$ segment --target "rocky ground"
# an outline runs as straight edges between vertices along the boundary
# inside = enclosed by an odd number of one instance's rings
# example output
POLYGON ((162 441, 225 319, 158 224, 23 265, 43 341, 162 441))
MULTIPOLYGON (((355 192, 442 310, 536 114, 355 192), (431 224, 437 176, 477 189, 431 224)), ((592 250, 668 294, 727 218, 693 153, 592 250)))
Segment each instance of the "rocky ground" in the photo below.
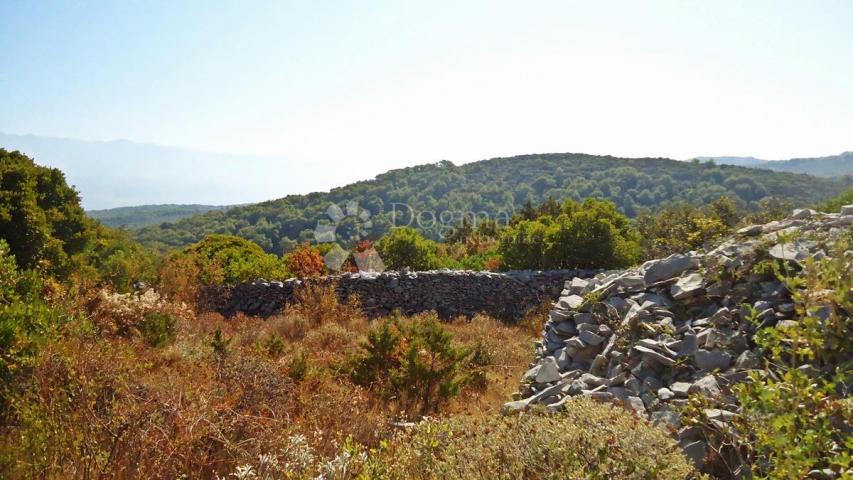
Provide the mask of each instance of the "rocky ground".
POLYGON ((752 340, 757 329, 795 321, 795 304, 784 284, 760 268, 761 262, 780 261, 795 273, 809 257, 820 258, 828 254, 824 246, 843 236, 849 239, 853 230, 853 206, 845 206, 840 213, 825 214, 806 209, 796 210, 785 220, 747 227, 706 253, 690 252, 647 262, 638 268, 599 274, 593 278, 568 280, 545 325, 541 341, 537 343, 535 361, 524 376, 519 392, 503 409, 509 412, 540 405, 556 410, 571 396, 584 395, 603 401, 621 401, 638 414, 671 429, 690 458, 701 465, 708 447, 699 428, 682 426, 681 412, 692 393, 714 398, 721 407, 704 411, 711 422, 725 422, 738 413, 738 406, 728 387, 745 379, 751 370, 763 368, 762 353, 752 340))

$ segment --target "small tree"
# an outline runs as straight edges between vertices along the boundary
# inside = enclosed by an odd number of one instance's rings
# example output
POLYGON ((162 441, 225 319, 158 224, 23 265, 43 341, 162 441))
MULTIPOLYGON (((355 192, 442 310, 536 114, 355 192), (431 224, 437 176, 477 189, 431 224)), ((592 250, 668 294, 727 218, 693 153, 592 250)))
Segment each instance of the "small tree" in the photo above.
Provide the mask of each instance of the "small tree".
POLYGON ((372 388, 386 398, 396 397, 403 408, 425 414, 437 411, 449 400, 457 395, 469 378, 460 371, 472 354, 468 350, 453 346, 451 334, 443 328, 434 314, 423 319, 416 319, 405 325, 397 318, 388 320, 368 333, 368 340, 363 346, 364 354, 356 360, 352 375, 355 383, 372 388))
POLYGON ((413 322, 408 330, 407 335, 409 341, 398 370, 392 373, 392 381, 405 403, 411 411, 417 409, 423 414, 436 411, 450 399, 458 394, 468 377, 460 373, 461 367, 471 354, 468 350, 452 346, 452 336, 440 324, 435 316, 430 316, 423 320, 413 322))

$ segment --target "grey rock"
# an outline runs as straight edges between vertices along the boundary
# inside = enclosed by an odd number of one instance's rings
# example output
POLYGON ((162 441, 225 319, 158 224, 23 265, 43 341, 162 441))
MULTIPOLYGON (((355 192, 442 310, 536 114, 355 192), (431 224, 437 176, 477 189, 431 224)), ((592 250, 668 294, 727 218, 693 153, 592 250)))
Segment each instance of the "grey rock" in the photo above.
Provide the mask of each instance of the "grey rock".
POLYGON ((504 404, 501 411, 504 415, 509 414, 524 410, 529 407, 530 403, 528 399, 524 399, 522 400, 512 401, 504 404))
POLYGON ((558 305, 561 308, 573 310, 577 309, 583 302, 583 298, 577 295, 568 295, 570 296, 563 297, 559 300, 558 305))
POLYGON ((683 398, 687 398, 690 390, 691 384, 687 382, 675 382, 670 385, 670 390, 674 393, 676 397, 683 398))
POLYGON ((593 346, 597 346, 604 342, 605 338, 597 334, 590 331, 581 331, 579 334, 580 339, 584 342, 588 344, 593 346))
POLYGON ((810 209, 795 209, 792 214, 790 218, 795 219, 806 219, 818 213, 814 210, 810 209))
POLYGON ((661 426, 669 428, 673 431, 681 427, 681 419, 679 414, 676 411, 662 410, 651 413, 651 420, 654 426, 661 426))
POLYGON ((673 391, 668 388, 664 387, 659 389, 657 393, 658 397, 661 401, 668 401, 676 397, 673 391))
POLYGON ((699 349, 694 354, 694 360, 698 368, 702 370, 711 370, 716 369, 725 370, 731 365, 732 359, 731 355, 725 352, 717 350, 711 351, 699 349))
POLYGON ((643 361, 651 363, 652 365, 657 364, 668 366, 672 365, 675 361, 673 359, 659 353, 655 350, 638 345, 637 345, 632 348, 636 351, 642 353, 643 357, 643 361))
POLYGON ((754 236, 758 235, 762 233, 762 225, 749 225, 751 226, 743 227, 736 232, 741 235, 750 236, 754 236))
POLYGON ((556 361, 553 357, 547 357, 540 362, 538 371, 536 373, 534 379, 536 383, 550 383, 561 379, 559 368, 556 361))
POLYGON ((784 260, 788 260, 800 262, 808 258, 810 251, 810 247, 814 248, 814 242, 801 240, 796 240, 792 242, 776 244, 767 251, 769 255, 777 259, 784 260))
POLYGON ((720 387, 716 379, 713 375, 706 375, 689 387, 688 394, 698 393, 708 397, 715 397, 720 395, 721 391, 720 387))
POLYGON ((753 369, 757 369, 761 366, 760 357, 756 354, 752 352, 747 350, 747 351, 742 352, 735 362, 735 368, 743 370, 753 369))
POLYGON ((634 396, 628 396, 626 404, 638 414, 645 417, 646 413, 646 409, 644 403, 640 397, 634 396))
POLYGON ((704 278, 698 273, 692 273, 679 279, 670 289, 670 293, 675 300, 680 300, 692 297, 702 292, 704 285, 704 278))
POLYGON ((845 205, 841 207, 840 211, 840 215, 843 216, 853 216, 853 205, 845 205))
POLYGON ((689 256, 678 254, 674 254, 664 259, 648 261, 643 267, 645 285, 650 285, 679 276, 680 274, 689 269, 698 267, 698 259, 689 256))
POLYGON ((589 284, 587 280, 577 277, 575 277, 570 281, 569 288, 572 294, 577 295, 582 295, 586 290, 589 284))

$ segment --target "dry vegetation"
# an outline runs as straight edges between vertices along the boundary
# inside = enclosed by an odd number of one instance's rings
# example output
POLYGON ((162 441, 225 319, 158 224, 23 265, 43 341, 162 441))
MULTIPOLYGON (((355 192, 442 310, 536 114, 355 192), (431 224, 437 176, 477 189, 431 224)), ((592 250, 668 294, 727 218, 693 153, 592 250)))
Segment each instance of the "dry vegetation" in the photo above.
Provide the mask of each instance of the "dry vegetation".
MULTIPOLYGON (((195 315, 150 293, 141 297, 100 294, 87 304, 88 319, 68 322, 57 339, 44 346, 26 369, 31 381, 10 396, 14 416, 2 436, 0 471, 13 478, 175 478, 190 471, 197 478, 212 478, 257 461, 259 455, 279 451, 294 438, 302 438, 318 458, 334 457, 348 439, 370 448, 392 435, 392 422, 405 414, 392 402, 384 401, 368 389, 354 384, 348 375, 353 359, 360 354, 371 323, 361 313, 356 300, 340 303, 331 288, 304 291, 299 303, 282 315, 265 320, 242 317, 227 319, 212 313, 195 315), (172 325, 153 322, 157 312, 175 320, 172 325)), ((483 382, 469 382, 442 413, 463 412, 475 415, 493 415, 511 392, 530 357, 532 333, 522 327, 510 326, 480 315, 472 320, 459 319, 447 325, 455 344, 484 352, 489 361, 480 366, 483 382)))

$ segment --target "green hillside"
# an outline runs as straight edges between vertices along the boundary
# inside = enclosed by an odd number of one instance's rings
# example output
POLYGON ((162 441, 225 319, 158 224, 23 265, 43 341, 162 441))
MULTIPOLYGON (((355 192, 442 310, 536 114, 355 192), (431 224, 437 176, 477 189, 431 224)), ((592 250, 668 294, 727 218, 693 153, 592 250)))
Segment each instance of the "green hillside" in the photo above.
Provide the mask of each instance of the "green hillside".
POLYGON ((393 226, 409 224, 408 207, 421 218, 421 231, 436 239, 451 223, 450 212, 484 212, 491 216, 511 214, 529 200, 537 204, 551 196, 555 199, 597 197, 612 200, 630 217, 645 208, 654 210, 672 201, 686 201, 697 204, 706 204, 723 195, 738 199, 749 208, 768 196, 780 197, 798 204, 811 204, 838 195, 853 182, 850 178, 823 179, 810 176, 731 166, 656 158, 631 159, 580 154, 543 154, 490 159, 459 166, 447 161, 390 171, 373 180, 360 182, 326 192, 290 196, 271 201, 213 212, 138 230, 134 235, 143 243, 160 248, 177 247, 201 240, 206 234, 217 233, 235 234, 259 243, 267 251, 279 253, 296 242, 311 241, 317 222, 328 221, 326 210, 332 202, 342 205, 354 200, 371 214, 369 225, 350 215, 338 224, 338 231, 352 232, 361 226, 369 237, 376 238, 393 226), (432 212, 438 219, 443 213, 445 221, 431 224, 432 212))
POLYGON ((98 210, 90 210, 86 212, 91 217, 99 220, 106 225, 112 227, 122 227, 132 229, 167 222, 172 222, 211 211, 218 211, 230 208, 229 206, 187 205, 166 204, 164 205, 149 205, 126 207, 98 210))

